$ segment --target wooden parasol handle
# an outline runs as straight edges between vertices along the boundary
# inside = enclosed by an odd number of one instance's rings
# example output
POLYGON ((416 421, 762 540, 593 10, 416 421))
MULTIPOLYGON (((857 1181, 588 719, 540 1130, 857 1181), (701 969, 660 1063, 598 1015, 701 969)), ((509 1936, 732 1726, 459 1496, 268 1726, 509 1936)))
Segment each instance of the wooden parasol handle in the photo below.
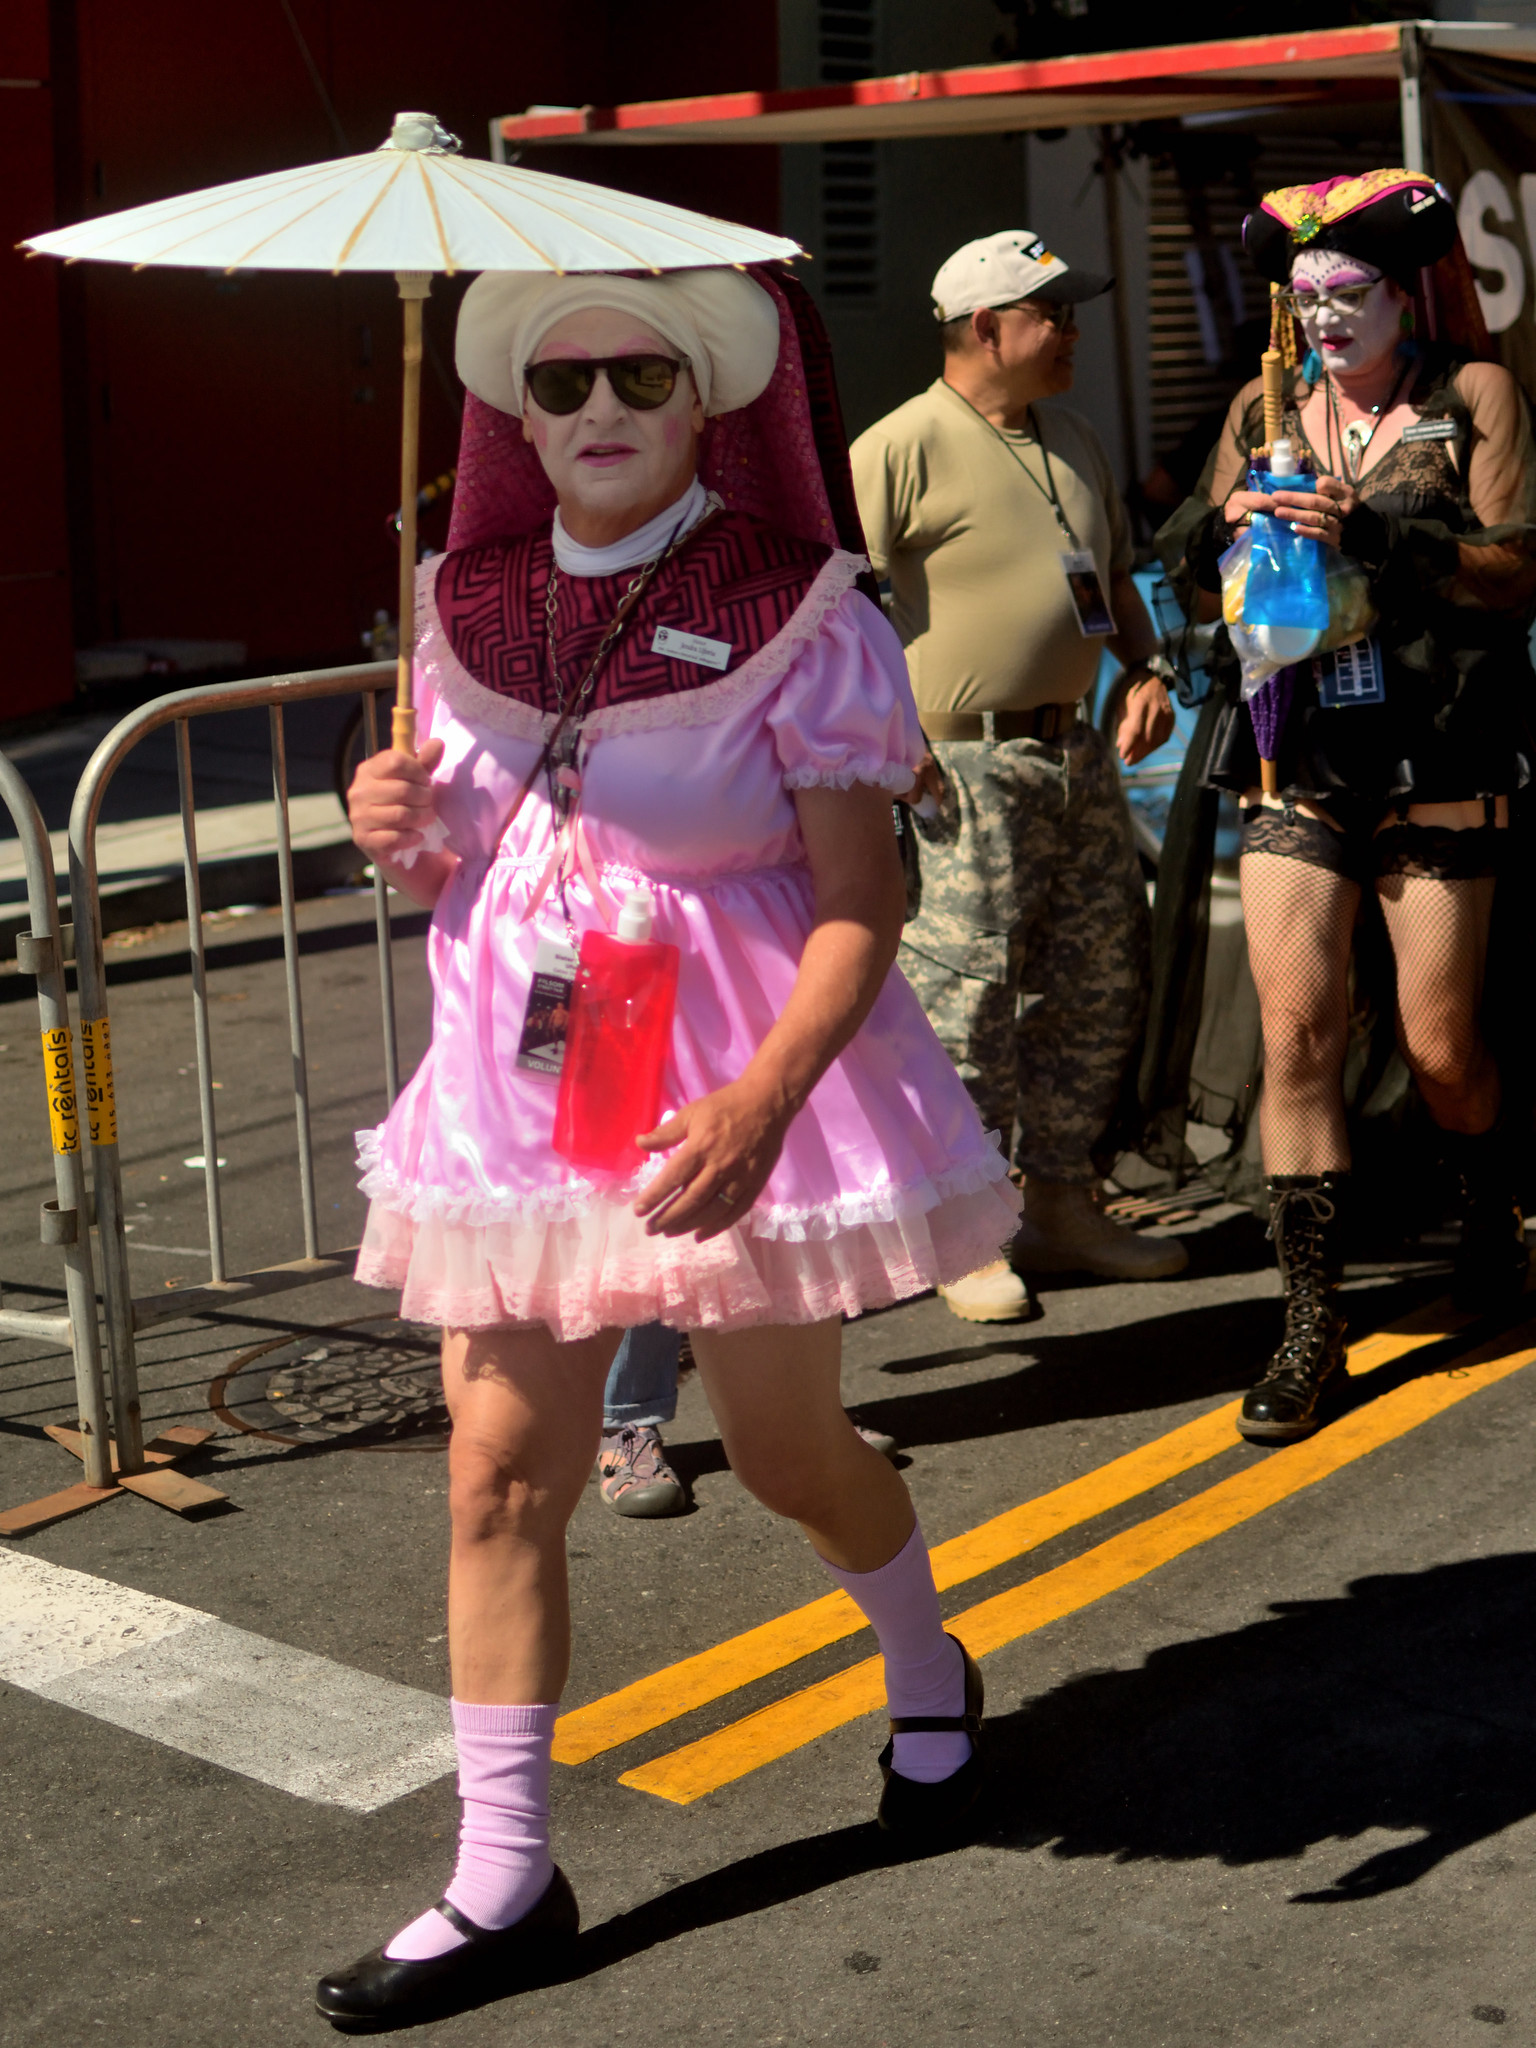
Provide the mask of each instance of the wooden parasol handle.
POLYGON ((1261 355, 1265 442, 1271 445, 1283 435, 1283 361, 1280 351, 1270 348, 1261 355))
POLYGON ((397 692, 393 713, 391 742, 394 750, 413 755, 416 751, 416 714, 413 699, 414 620, 417 555, 417 508, 419 465, 420 393, 422 353, 423 303, 431 288, 431 273, 398 272, 397 279, 403 314, 403 392, 402 397, 397 692))

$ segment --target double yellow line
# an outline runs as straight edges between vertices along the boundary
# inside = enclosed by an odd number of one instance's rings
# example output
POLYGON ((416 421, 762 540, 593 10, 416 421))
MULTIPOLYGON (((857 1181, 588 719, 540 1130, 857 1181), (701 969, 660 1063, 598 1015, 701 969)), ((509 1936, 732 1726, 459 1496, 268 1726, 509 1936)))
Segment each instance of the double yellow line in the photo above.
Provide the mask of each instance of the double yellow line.
MULTIPOLYGON (((1536 1330, 1524 1327, 1452 1360, 1446 1369, 1388 1391, 1308 1440, 1250 1466, 1058 1567, 966 1609, 948 1624, 975 1655, 984 1655, 1104 1597, 1409 1431, 1478 1390, 1536 1360, 1536 1349, 1511 1348, 1536 1330)), ((855 1604, 841 1592, 821 1598, 561 1717, 553 1754, 568 1765, 583 1762, 773 1673, 867 1626, 855 1604)), ((1239 1445, 1236 1400, 932 1550, 940 1590, 973 1579, 1239 1445)), ((882 1662, 876 1655, 622 1775, 620 1782, 676 1803, 688 1803, 884 1704, 882 1662)), ((1358 1377, 1455 1335, 1471 1321, 1441 1301, 1361 1340, 1349 1349, 1348 1370, 1358 1377)))

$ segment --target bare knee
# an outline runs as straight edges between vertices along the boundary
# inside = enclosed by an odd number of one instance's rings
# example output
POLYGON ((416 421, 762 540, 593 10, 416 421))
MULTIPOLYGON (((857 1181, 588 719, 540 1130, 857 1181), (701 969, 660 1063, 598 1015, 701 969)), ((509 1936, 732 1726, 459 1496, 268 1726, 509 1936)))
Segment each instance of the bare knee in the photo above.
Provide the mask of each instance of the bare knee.
POLYGON ((539 1539, 553 1528, 563 1528, 574 1508, 575 1498, 565 1500, 566 1489, 551 1483, 550 1476, 532 1469, 522 1448, 479 1431, 457 1426, 450 1443, 448 1500, 455 1540, 473 1543, 539 1539))

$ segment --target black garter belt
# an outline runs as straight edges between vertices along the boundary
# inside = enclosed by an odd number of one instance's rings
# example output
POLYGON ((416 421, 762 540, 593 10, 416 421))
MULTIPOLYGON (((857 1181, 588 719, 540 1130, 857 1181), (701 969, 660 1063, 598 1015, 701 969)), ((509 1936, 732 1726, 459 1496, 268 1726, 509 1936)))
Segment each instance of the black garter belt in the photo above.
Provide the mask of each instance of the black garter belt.
POLYGON ((1290 807, 1278 810, 1255 804, 1241 810, 1241 855, 1261 853, 1300 861, 1361 885, 1389 875, 1446 881, 1469 880, 1497 876, 1509 835, 1494 824, 1494 798, 1484 798, 1485 823, 1466 829, 1419 825, 1399 820, 1380 830, 1356 824, 1341 831, 1290 807))

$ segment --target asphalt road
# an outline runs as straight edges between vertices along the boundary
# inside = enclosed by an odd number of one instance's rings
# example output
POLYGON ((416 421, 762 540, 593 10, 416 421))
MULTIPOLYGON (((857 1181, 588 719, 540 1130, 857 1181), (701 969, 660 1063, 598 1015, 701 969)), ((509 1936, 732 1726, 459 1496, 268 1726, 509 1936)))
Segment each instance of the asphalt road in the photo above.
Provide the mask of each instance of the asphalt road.
MULTIPOLYGON (((1357 1406, 1312 1446, 1267 1455, 1237 1444, 1219 1413, 1252 1376, 1277 1324, 1268 1252, 1252 1219, 1215 1210, 1187 1225, 1191 1274, 1153 1287, 1054 1286, 1036 1324, 984 1331, 926 1300, 849 1328, 845 1393, 858 1416, 896 1434, 931 1545, 981 1530, 944 1605, 985 1642, 992 1783, 974 1845, 905 1862, 873 1828, 879 1715, 845 1713, 868 1634, 760 1665, 691 1709, 678 1663, 823 1597, 828 1585, 802 1541, 741 1494, 692 1381, 669 1437, 693 1510, 673 1523, 621 1523, 589 1491, 571 1533, 578 1650, 567 1705, 579 1709, 662 1672, 660 1721, 555 1773, 556 1846, 585 1913, 578 1976, 435 2024, 444 2044, 803 2043, 914 2048, 936 2041, 1187 2048, 1243 2043, 1449 2048, 1536 2039, 1536 1962, 1527 1932, 1536 1837, 1531 1470, 1536 1374, 1513 1366, 1536 1336, 1442 1326, 1432 1273, 1358 1275, 1349 1302, 1362 1335, 1431 1303, 1417 1336, 1358 1354, 1357 1406), (670 1797, 618 1782, 636 1771, 673 1787, 670 1797), (770 1730, 781 1754, 746 1769, 770 1730)), ((449 1687, 443 1646, 444 1465, 433 1434, 285 1444, 255 1347, 288 1345, 287 1357, 387 1331, 388 1301, 343 1281, 160 1330, 141 1347, 148 1419, 219 1431, 187 1468, 229 1494, 229 1509, 186 1521, 127 1494, 0 1549, 0 1572, 24 1558, 129 1592, 183 1675, 138 1704, 122 1658, 69 1705, 36 1678, 1 1683, 0 2042, 63 2048, 104 2038, 139 2048, 321 2041, 310 1985, 436 1898, 449 1870, 457 1802, 441 1771, 372 1807, 284 1788, 283 1721, 241 1709, 193 1729, 200 1682, 219 1659, 256 1658, 435 1725, 449 1687)), ((112 951, 120 1117, 141 1292, 207 1273, 189 1011, 174 931, 112 951)), ((223 924, 210 982, 232 1261, 251 1266, 298 1252, 291 1090, 273 919, 223 924)), ((338 899, 303 912, 323 1236, 351 1244, 361 1221, 348 1135, 383 1112, 367 900, 338 899)), ((8 1305, 53 1305, 58 1255, 35 1244, 36 1202, 51 1189, 33 1012, 25 985, 0 986, 0 1266, 8 1305)), ((66 1486, 77 1469, 41 1428, 72 1417, 68 1360, 0 1342, 0 1506, 66 1486)), ((428 1023, 418 936, 396 940, 406 1055, 419 1054, 428 1023)))

